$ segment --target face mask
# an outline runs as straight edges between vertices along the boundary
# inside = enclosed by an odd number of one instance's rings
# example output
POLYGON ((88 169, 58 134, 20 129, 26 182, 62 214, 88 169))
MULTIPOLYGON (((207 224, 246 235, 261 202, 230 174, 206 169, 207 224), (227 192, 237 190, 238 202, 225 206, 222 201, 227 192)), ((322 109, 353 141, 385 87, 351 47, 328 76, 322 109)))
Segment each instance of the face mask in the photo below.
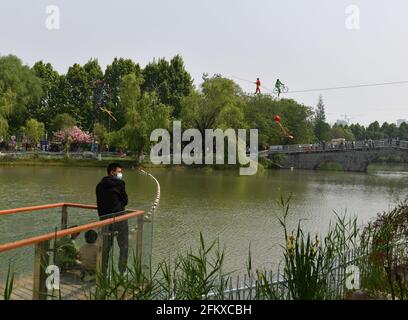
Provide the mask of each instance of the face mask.
POLYGON ((116 179, 121 180, 122 180, 123 174, 121 173, 117 173, 116 175, 116 179))

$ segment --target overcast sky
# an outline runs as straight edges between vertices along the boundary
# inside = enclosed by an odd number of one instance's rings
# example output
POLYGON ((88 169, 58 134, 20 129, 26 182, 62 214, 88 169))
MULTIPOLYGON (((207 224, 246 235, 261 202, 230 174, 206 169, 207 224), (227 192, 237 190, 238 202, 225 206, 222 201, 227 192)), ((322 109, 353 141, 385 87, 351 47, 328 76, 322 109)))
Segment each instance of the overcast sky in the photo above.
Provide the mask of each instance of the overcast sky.
MULTIPOLYGON (((60 73, 65 73, 70 65, 76 62, 83 64, 91 57, 98 59, 103 68, 116 56, 130 58, 144 66, 155 57, 170 58, 177 54, 181 54, 189 71, 195 80, 195 85, 200 85, 202 73, 227 75, 255 81, 257 76, 267 88, 273 88, 276 77, 280 78, 292 91, 299 90, 408 80, 408 0, 385 1, 381 0, 286 0, 282 1, 266 0, 144 0, 86 0, 0 0, 0 55, 15 54, 31 66, 37 60, 49 61, 60 73), (60 10, 60 30, 50 30, 46 28, 46 9, 47 5, 57 5, 60 10), (360 11, 360 29, 349 30, 346 26, 346 19, 351 16, 345 12, 348 5, 357 5, 360 11)), ((353 122, 368 123, 375 120, 393 122, 401 118, 408 118, 408 84, 291 94, 286 95, 310 106, 316 106, 319 94, 323 95, 328 121, 333 122, 347 114, 353 122)), ((254 91, 253 85, 244 81, 236 80, 245 91, 254 91)))

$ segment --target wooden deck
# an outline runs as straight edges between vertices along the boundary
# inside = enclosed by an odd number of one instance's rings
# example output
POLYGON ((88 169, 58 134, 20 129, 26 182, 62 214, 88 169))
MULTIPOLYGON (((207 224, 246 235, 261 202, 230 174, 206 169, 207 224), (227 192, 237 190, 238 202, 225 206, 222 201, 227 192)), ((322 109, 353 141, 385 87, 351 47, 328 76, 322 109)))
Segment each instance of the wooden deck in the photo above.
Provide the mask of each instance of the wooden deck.
MULTIPOLYGON (((62 300, 85 300, 89 299, 89 293, 95 286, 95 281, 87 282, 80 280, 79 274, 73 272, 61 275, 60 284, 60 293, 58 290, 54 291, 54 298, 52 298, 52 293, 49 289, 48 293, 50 296, 48 299, 60 300, 60 295, 62 300)), ((12 293, 11 300, 32 300, 33 296, 33 275, 26 275, 19 277, 15 278, 12 293)), ((4 288, 5 284, 0 282, 0 300, 3 300, 4 288)))

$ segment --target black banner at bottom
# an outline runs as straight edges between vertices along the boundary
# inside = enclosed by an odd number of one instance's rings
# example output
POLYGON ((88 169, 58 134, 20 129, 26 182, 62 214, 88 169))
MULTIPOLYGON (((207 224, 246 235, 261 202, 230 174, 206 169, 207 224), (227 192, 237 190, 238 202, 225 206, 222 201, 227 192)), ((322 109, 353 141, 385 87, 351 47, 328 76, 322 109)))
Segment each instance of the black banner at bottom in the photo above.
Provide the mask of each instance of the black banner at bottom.
POLYGON ((343 317, 354 318, 358 316, 366 317, 372 315, 378 316, 383 313, 390 317, 393 313, 406 312, 408 306, 408 302, 402 301, 261 301, 247 300, 237 301, 232 301, 0 301, 0 309, 4 312, 8 311, 14 316, 22 312, 30 312, 38 308, 39 314, 52 315, 53 319, 63 316, 73 317, 79 314, 82 320, 85 316, 107 319, 128 319, 177 320, 204 319, 213 320, 220 319, 243 320, 284 318, 292 319, 294 316, 320 318, 343 317))

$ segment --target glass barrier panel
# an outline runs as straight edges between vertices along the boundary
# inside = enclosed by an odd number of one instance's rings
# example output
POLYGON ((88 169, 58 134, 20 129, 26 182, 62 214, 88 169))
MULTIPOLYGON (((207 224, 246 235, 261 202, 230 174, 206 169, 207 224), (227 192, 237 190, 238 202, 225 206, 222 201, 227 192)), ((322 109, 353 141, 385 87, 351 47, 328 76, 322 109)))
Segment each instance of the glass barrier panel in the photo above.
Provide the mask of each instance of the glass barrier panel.
POLYGON ((143 233, 143 212, 136 213, 130 210, 118 215, 112 215, 100 220, 91 209, 64 207, 44 210, 0 216, 2 229, 11 228, 19 231, 15 234, 4 232, 0 238, 0 299, 60 299, 64 300, 91 299, 97 298, 103 286, 96 285, 99 278, 110 279, 112 272, 122 275, 132 273, 141 256, 143 233), (55 225, 45 221, 38 225, 30 223, 30 228, 19 224, 29 224, 29 216, 36 214, 35 218, 43 216, 44 211, 51 222, 59 222, 55 225), (17 246, 13 242, 22 240, 17 246), (130 217, 121 217, 128 214, 130 217))

